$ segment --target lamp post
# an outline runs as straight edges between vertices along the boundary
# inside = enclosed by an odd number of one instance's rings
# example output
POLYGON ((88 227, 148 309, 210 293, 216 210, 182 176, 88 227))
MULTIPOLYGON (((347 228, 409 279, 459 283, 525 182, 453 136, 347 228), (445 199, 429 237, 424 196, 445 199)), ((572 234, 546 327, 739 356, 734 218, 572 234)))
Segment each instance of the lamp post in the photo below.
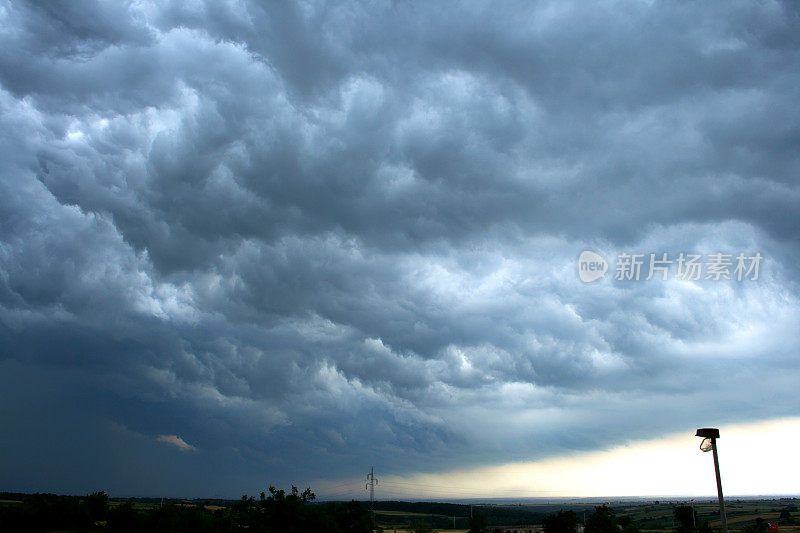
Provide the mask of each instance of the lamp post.
POLYGON ((716 443, 716 439, 720 437, 719 429, 715 428, 701 428, 696 431, 696 436, 704 438, 700 445, 700 449, 704 452, 712 451, 713 455, 715 470, 718 495, 723 533, 728 533, 728 529, 720 474, 717 450, 716 443))

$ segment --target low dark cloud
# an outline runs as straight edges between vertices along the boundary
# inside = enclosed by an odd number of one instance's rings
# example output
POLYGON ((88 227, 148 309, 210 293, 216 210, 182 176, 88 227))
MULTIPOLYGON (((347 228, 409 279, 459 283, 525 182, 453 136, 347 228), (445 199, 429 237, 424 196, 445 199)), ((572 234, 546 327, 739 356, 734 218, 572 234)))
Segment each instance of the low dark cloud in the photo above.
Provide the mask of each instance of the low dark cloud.
POLYGON ((0 41, 0 358, 3 386, 3 489, 80 491, 101 488, 128 494, 234 495, 269 484, 355 477, 372 463, 383 472, 431 471, 546 457, 566 449, 587 450, 706 424, 798 415, 798 230, 800 19, 793 4, 776 2, 691 5, 624 1, 593 5, 565 2, 444 4, 194 2, 132 2, 5 3, 0 41), (583 284, 576 274, 576 256, 585 249, 617 253, 760 253, 765 257, 758 280, 685 283, 671 280, 583 284))

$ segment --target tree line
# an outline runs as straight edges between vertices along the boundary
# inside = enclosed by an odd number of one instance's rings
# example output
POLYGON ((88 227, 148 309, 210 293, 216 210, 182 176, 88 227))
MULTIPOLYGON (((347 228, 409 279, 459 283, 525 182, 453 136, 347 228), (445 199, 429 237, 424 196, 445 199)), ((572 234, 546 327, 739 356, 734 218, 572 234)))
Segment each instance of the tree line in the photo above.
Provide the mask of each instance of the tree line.
POLYGON ((169 502, 162 506, 146 509, 135 508, 130 502, 110 506, 106 492, 97 492, 81 497, 46 494, 25 495, 20 504, 0 505, 0 530, 11 533, 16 532, 74 531, 81 532, 131 533, 145 531, 157 533, 222 533, 247 531, 254 533, 367 533, 372 531, 371 515, 360 502, 311 504, 315 497, 309 488, 301 492, 294 485, 289 492, 270 487, 268 494, 262 492, 259 498, 245 495, 231 506, 212 510, 201 504, 186 505, 169 502))

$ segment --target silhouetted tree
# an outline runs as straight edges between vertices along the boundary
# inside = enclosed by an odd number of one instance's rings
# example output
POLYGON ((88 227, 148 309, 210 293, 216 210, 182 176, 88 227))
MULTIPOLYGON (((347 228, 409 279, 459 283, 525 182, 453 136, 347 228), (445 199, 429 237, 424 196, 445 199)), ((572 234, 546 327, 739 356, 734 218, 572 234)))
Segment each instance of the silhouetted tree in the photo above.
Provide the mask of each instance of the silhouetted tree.
POLYGON ((475 511, 472 517, 470 517, 469 522, 470 527, 469 532, 472 533, 483 533, 487 530, 488 522, 486 515, 479 511, 475 511))
POLYGON ((24 497, 22 503, 11 506, 0 506, 0 530, 7 531, 41 532, 56 530, 69 530, 79 532, 90 531, 91 525, 86 507, 78 498, 70 496, 61 496, 50 494, 33 494, 24 497))
POLYGON ((677 533, 694 533, 697 515, 691 506, 676 506, 673 513, 675 519, 678 524, 677 533))
POLYGON ((268 495, 263 493, 258 501, 246 495, 229 507, 212 511, 199 502, 195 505, 167 503, 156 508, 137 509, 129 502, 109 507, 107 495, 103 492, 94 493, 81 498, 43 494, 25 496, 21 504, 0 505, 0 532, 40 532, 64 530, 78 532, 130 533, 145 531, 152 533, 257 533, 370 533, 370 514, 360 502, 320 504, 311 503, 316 498, 309 488, 301 492, 294 485, 289 493, 270 487, 268 495), (98 524, 104 517, 107 525, 98 524))
POLYGON ((109 501, 108 495, 104 491, 100 491, 88 495, 83 498, 91 521, 93 522, 106 520, 108 515, 109 501))
POLYGON ((126 502, 118 506, 110 508, 108 514, 108 519, 107 530, 111 533, 131 533, 143 530, 145 522, 145 515, 135 510, 130 502, 126 502))
POLYGON ((634 524, 630 516, 625 515, 616 517, 616 521, 618 525, 622 528, 622 533, 640 533, 639 527, 634 524))
POLYGON ((585 528, 585 533, 618 533, 619 529, 616 522, 615 517, 611 510, 605 505, 600 506, 596 506, 594 512, 587 518, 585 528))
POLYGON ((767 522, 763 518, 759 517, 755 519, 754 523, 748 524, 742 529, 743 533, 766 533, 768 529, 767 522))
POLYGON ((366 507, 359 502, 351 501, 352 502, 341 504, 328 504, 327 508, 334 520, 341 533, 369 533, 371 529, 371 519, 370 514, 366 507))
POLYGON ((546 516, 543 520, 543 525, 545 533, 575 533, 579 520, 575 512, 571 510, 565 511, 561 508, 557 513, 546 516))

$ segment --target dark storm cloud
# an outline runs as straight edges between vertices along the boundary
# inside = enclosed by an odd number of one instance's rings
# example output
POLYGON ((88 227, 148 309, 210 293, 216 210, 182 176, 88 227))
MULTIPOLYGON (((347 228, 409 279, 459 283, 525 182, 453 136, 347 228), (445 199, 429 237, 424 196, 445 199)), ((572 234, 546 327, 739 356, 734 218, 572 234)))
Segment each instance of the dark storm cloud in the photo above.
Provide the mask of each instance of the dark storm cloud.
POLYGON ((263 484, 352 475, 371 462, 385 471, 433 470, 548 456, 563 448, 596 449, 630 438, 691 427, 698 418, 729 421, 796 414, 799 18, 792 5, 772 2, 700 5, 616 2, 589 6, 562 2, 529 4, 69 3, 4 5, 0 48, 2 167, 0 167, 0 343, 6 404, 4 452, 26 455, 8 477, 9 488, 48 489, 45 479, 58 479, 68 491, 77 472, 114 462, 106 477, 92 473, 73 490, 96 483, 124 492, 160 490, 207 495, 263 488, 263 484), (579 252, 760 252, 766 257, 760 280, 751 282, 682 284, 661 282, 581 284, 574 265, 579 252), (58 463, 73 457, 76 471, 43 465, 27 478, 20 464, 32 464, 25 452, 35 440, 58 463), (138 465, 170 468, 145 481, 138 465))

